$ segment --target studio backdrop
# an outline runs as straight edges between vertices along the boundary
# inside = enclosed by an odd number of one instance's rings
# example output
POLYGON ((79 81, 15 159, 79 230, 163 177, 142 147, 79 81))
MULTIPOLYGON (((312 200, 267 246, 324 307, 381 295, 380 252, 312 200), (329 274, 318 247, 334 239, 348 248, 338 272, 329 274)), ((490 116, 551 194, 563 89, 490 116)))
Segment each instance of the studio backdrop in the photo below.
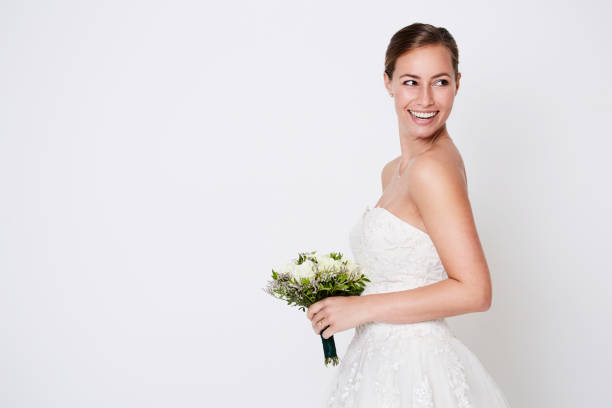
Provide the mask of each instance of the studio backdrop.
MULTIPOLYGON (((490 310, 449 318, 449 323, 496 380, 514 407, 609 407, 611 278, 609 262, 612 200, 609 177, 612 172, 610 131, 612 59, 609 46, 611 6, 605 1, 424 2, 282 2, 111 1, 104 2, 4 0, 0 6, 0 407, 318 407, 336 368, 323 366, 321 343, 301 310, 289 308, 262 291, 274 265, 307 250, 340 251, 350 257, 348 229, 381 196, 381 168, 400 153, 396 113, 383 83, 384 53, 392 33, 417 21, 447 28, 458 42, 461 83, 447 127, 465 162, 471 206, 493 280, 493 298, 490 310)), ((351 338, 353 329, 334 335, 341 359, 351 338)))

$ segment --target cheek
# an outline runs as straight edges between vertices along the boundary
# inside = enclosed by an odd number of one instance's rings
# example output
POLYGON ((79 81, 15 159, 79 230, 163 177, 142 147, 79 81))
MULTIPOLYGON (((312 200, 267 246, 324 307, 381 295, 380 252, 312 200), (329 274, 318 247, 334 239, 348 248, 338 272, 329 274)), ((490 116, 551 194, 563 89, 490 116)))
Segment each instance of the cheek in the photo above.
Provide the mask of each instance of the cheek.
POLYGON ((395 93, 396 97, 401 98, 399 99, 409 100, 413 99, 418 96, 418 92, 416 88, 402 87, 404 88, 400 88, 400 90, 395 93))
POLYGON ((441 106, 447 108, 452 106, 454 99, 454 92, 451 88, 447 88, 443 90, 436 94, 437 98, 437 103, 441 106))
POLYGON ((408 106, 410 106, 417 97, 417 93, 413 91, 405 91, 395 93, 394 97, 395 101, 394 102, 396 109, 398 112, 406 110, 408 106))

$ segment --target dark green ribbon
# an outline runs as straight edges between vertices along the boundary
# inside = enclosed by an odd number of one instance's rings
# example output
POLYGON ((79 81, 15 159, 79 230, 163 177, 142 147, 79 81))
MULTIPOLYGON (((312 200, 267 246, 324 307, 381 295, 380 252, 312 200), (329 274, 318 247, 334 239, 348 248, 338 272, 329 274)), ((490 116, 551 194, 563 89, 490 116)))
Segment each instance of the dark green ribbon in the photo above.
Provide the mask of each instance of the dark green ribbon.
POLYGON ((333 335, 328 338, 327 339, 323 337, 322 332, 329 327, 329 325, 321 330, 320 334, 322 341, 325 359, 324 360, 326 367, 331 362, 334 366, 339 364, 339 360, 336 351, 333 335))

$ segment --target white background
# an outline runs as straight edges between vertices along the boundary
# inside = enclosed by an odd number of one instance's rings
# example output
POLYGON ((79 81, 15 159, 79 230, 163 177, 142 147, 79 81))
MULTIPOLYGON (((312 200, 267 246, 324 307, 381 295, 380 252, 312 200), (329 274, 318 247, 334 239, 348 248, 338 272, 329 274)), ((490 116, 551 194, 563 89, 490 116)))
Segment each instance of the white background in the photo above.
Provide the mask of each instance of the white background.
MULTIPOLYGON (((318 407, 335 369, 323 367, 321 343, 303 313, 262 292, 274 264, 297 255, 298 250, 338 250, 349 255, 348 232, 368 204, 372 206, 381 194, 380 173, 384 164, 400 154, 396 115, 382 80, 384 53, 392 34, 415 21, 447 27, 460 49, 461 86, 447 126, 465 161, 473 210, 493 280, 493 304, 488 312, 448 318, 460 338, 476 353, 514 407, 610 406, 611 323, 610 314, 611 143, 608 125, 611 109, 610 5, 606 2, 434 2, 276 1, 205 3, 198 1, 4 1, 0 10, 0 407, 318 407)), ((335 335, 340 357, 354 332, 350 330, 335 335)))

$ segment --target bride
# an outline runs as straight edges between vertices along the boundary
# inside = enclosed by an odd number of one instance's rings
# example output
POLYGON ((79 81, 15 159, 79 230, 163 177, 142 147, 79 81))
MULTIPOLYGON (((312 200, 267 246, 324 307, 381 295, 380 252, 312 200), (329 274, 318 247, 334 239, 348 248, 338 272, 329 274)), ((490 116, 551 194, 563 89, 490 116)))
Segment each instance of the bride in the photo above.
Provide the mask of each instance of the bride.
POLYGON ((468 196, 466 175, 460 154, 449 135, 446 125, 459 87, 458 50, 454 38, 445 28, 415 22, 394 34, 387 48, 383 77, 386 89, 394 101, 398 121, 401 155, 384 166, 381 176, 383 193, 372 209, 367 207, 349 233, 352 254, 371 281, 360 296, 329 297, 311 305, 306 314, 315 332, 325 338, 354 327, 355 333, 341 361, 326 399, 328 407, 378 408, 389 407, 437 407, 508 408, 509 404, 498 386, 476 356, 453 333, 446 321, 446 317, 489 310, 492 299, 490 274, 476 228, 468 196))

